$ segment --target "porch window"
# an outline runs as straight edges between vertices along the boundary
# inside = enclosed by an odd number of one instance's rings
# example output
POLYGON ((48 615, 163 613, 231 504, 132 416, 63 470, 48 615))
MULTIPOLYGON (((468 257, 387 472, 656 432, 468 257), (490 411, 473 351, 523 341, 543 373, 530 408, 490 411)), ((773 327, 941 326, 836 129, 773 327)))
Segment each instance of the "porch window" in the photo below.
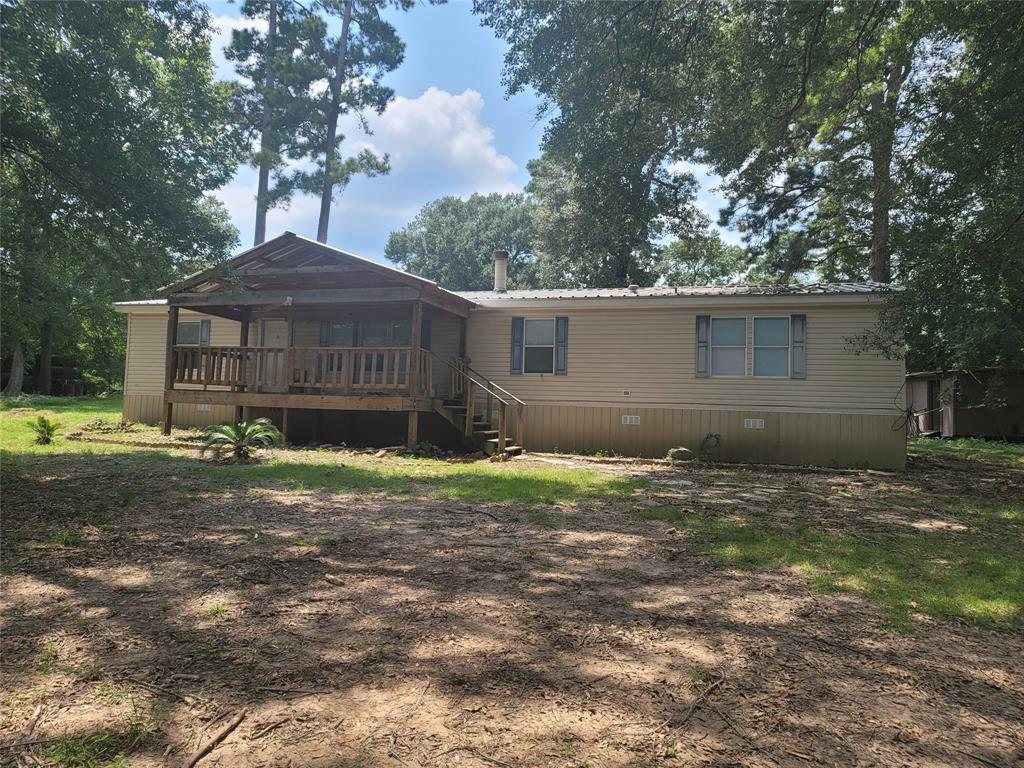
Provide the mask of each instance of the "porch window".
POLYGON ((746 372, 746 318, 727 318, 711 317, 710 348, 711 376, 744 376, 746 372))
POLYGON ((352 322, 332 323, 327 321, 322 321, 320 328, 320 346, 325 347, 350 347, 354 346, 355 330, 355 324, 352 322))
POLYGON ((787 378, 790 376, 790 316, 782 317, 755 317, 753 321, 753 375, 760 377, 787 378))
POLYGON ((524 356, 523 369, 524 373, 546 373, 550 374, 554 372, 555 345, 555 319, 529 319, 525 321, 524 348, 524 356))
POLYGON ((205 320, 187 321, 179 321, 177 326, 175 342, 177 345, 190 346, 208 346, 210 342, 210 332, 211 320, 205 320))
POLYGON ((367 321, 362 323, 361 346, 367 347, 382 346, 409 346, 411 342, 411 321, 367 321))

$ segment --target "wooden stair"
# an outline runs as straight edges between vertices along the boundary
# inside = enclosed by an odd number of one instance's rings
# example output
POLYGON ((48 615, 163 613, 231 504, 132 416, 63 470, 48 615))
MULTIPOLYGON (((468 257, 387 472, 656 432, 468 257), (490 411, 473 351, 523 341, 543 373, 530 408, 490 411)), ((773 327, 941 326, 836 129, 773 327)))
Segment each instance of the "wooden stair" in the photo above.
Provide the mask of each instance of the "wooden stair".
POLYGON ((466 420, 469 406, 459 399, 445 399, 435 402, 435 411, 439 413, 462 433, 467 448, 483 451, 487 455, 492 456, 502 452, 506 458, 522 454, 524 449, 515 443, 515 438, 506 435, 504 447, 499 446, 500 438, 500 431, 492 425, 485 414, 473 414, 471 426, 467 429, 466 420))

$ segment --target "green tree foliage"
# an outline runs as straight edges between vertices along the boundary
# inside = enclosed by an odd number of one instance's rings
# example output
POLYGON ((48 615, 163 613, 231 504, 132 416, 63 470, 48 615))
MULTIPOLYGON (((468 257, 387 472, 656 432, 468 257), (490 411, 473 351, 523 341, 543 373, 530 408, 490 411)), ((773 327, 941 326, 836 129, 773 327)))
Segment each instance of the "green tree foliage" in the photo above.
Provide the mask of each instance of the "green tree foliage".
POLYGON ((243 19, 265 21, 265 33, 254 27, 233 30, 231 43, 225 50, 226 57, 235 63, 237 73, 242 78, 237 103, 249 132, 259 135, 259 144, 249 161, 258 171, 254 245, 263 242, 266 235, 266 216, 271 207, 288 205, 295 190, 294 178, 286 165, 306 160, 316 155, 319 149, 311 140, 315 103, 312 90, 315 84, 330 77, 330 71, 323 59, 322 48, 327 25, 314 6, 288 0, 246 0, 240 8, 243 19))
MULTIPOLYGON (((11 2, 2 7, 0 86, 4 95, 4 124, 0 139, 0 214, 3 226, 0 278, 2 282, 3 351, 15 358, 38 351, 46 323, 55 330, 56 352, 84 351, 80 357, 97 365, 93 372, 117 379, 116 353, 121 343, 110 301, 150 291, 181 273, 224 257, 237 238, 220 207, 203 194, 229 180, 242 154, 245 138, 233 128, 230 86, 213 83, 208 12, 196 2, 164 0, 150 3, 11 2)), ((20 367, 14 364, 8 392, 20 390, 20 367)))
POLYGON ((464 200, 452 195, 428 203, 406 227, 390 235, 385 251, 387 257, 406 270, 428 278, 451 290, 490 290, 493 286, 492 251, 502 249, 509 252, 509 287, 515 289, 538 287, 537 264, 534 248, 534 217, 537 206, 524 194, 475 195, 464 200))
POLYGON ((558 161, 551 153, 529 163, 531 178, 526 190, 537 200, 536 223, 537 248, 540 255, 539 278, 542 284, 578 287, 621 287, 631 284, 652 284, 656 277, 656 241, 666 235, 693 236, 708 223, 690 204, 696 185, 692 175, 671 170, 659 161, 652 161, 641 184, 643 190, 635 195, 630 181, 616 176, 610 168, 593 175, 580 165, 558 161))
POLYGON ((366 112, 382 113, 394 96, 392 89, 381 84, 384 75, 398 67, 404 58, 404 46, 392 24, 381 17, 381 8, 389 6, 405 11, 413 6, 413 0, 319 0, 326 14, 342 18, 338 38, 326 37, 321 41, 320 54, 330 71, 329 86, 315 100, 316 111, 310 127, 309 144, 314 147, 315 167, 310 171, 301 171, 294 176, 295 183, 306 192, 320 196, 321 200, 317 238, 321 242, 327 242, 330 212, 335 195, 346 187, 354 175, 361 173, 373 176, 389 173, 390 168, 387 156, 379 157, 367 148, 352 156, 344 157, 340 150, 346 136, 337 133, 339 117, 352 112, 361 119, 366 112))
POLYGON ((760 260, 754 274, 784 280, 809 272, 825 279, 897 279, 909 289, 893 302, 900 315, 878 330, 874 343, 899 352, 902 337, 884 331, 905 326, 912 358, 943 367, 1020 362, 1020 237, 1024 176, 1020 171, 1021 77, 1024 6, 1018 3, 964 2, 762 2, 758 0, 672 0, 626 3, 476 1, 475 9, 509 44, 505 83, 511 92, 533 86, 555 112, 544 145, 573 178, 585 180, 589 197, 602 182, 627 194, 642 218, 647 194, 643 185, 613 184, 636 177, 636 168, 673 167, 672 160, 704 163, 721 176, 730 202, 721 222, 737 225, 760 260))
POLYGON ((746 282, 740 279, 745 276, 748 266, 747 253, 742 247, 725 243, 717 233, 712 231, 684 239, 679 239, 670 243, 660 251, 657 269, 661 280, 671 286, 690 286, 715 285, 746 282))

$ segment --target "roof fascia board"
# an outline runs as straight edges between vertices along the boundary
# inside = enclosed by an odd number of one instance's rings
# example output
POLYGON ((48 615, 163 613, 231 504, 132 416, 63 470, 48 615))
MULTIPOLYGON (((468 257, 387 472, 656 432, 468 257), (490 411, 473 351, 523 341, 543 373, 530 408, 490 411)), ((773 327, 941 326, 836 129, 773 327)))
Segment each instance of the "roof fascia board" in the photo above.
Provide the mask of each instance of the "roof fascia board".
POLYGON ((751 295, 724 296, 720 295, 696 296, 564 298, 554 299, 476 299, 477 306, 473 311, 500 309, 513 311, 518 308, 536 308, 565 309, 569 307, 583 309, 597 308, 634 309, 656 307, 670 307, 703 308, 721 305, 732 306, 744 305, 765 306, 793 303, 804 305, 857 304, 880 303, 884 298, 883 294, 819 294, 815 295, 799 294, 761 296, 751 295))

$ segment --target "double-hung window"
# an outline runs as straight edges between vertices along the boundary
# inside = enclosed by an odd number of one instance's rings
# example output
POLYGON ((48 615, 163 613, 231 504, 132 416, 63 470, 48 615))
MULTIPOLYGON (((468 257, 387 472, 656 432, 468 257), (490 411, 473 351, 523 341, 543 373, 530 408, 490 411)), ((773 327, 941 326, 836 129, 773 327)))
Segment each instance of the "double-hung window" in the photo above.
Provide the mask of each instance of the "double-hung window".
POLYGON ((712 317, 710 335, 711 342, 710 369, 711 376, 744 376, 746 372, 746 318, 728 318, 712 317))
POLYGON ((523 366, 524 373, 554 373, 555 345, 555 319, 525 319, 523 366))
POLYGON ((807 379, 807 316, 803 313, 782 316, 752 317, 752 365, 748 367, 748 319, 744 317, 718 317, 699 314, 696 318, 696 377, 741 377, 749 375, 762 378, 807 379))
POLYGON ((522 317, 512 317, 511 323, 510 374, 541 374, 568 375, 568 338, 569 318, 565 316, 557 316, 553 318, 529 319, 522 317))
POLYGON ((753 375, 757 377, 790 378, 790 331, 791 319, 789 315, 781 317, 754 317, 753 322, 753 375))
POLYGON ((185 321, 179 321, 176 330, 175 342, 177 345, 190 346, 208 346, 210 342, 210 326, 211 320, 205 320, 185 321))

